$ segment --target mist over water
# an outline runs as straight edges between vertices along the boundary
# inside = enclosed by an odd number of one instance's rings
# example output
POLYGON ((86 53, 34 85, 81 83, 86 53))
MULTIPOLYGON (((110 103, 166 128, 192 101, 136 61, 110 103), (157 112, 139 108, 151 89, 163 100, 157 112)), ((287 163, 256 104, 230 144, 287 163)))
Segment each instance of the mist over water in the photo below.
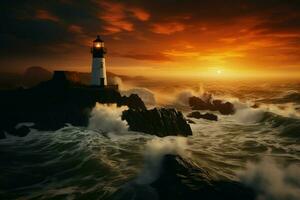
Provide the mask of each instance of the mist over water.
POLYGON ((248 83, 222 84, 218 83, 202 84, 197 83, 169 84, 122 84, 121 89, 123 94, 138 93, 149 107, 154 106, 162 106, 175 107, 183 111, 185 115, 191 111, 188 105, 188 98, 192 96, 202 97, 206 93, 213 94, 214 98, 230 101, 234 104, 236 111, 235 115, 224 116, 216 112, 212 112, 218 115, 219 121, 209 121, 202 119, 193 119, 196 123, 191 125, 194 134, 186 138, 180 137, 169 137, 161 138, 141 133, 128 131, 128 126, 121 118, 121 113, 125 108, 118 108, 114 105, 103 105, 97 104, 91 114, 89 127, 74 127, 70 125, 53 132, 42 132, 32 129, 30 134, 23 138, 10 136, 6 139, 0 141, 0 171, 0 199, 138 199, 139 195, 152 199, 159 199, 159 186, 163 179, 165 169, 185 169, 173 175, 180 180, 181 188, 193 188, 218 187, 218 181, 237 182, 254 191, 256 195, 254 199, 273 200, 295 200, 300 198, 300 104, 299 100, 300 84, 294 83, 278 83, 259 83, 255 85, 248 83), (174 156, 173 166, 164 166, 164 158, 169 155, 174 156), (202 171, 208 174, 203 176, 202 171))

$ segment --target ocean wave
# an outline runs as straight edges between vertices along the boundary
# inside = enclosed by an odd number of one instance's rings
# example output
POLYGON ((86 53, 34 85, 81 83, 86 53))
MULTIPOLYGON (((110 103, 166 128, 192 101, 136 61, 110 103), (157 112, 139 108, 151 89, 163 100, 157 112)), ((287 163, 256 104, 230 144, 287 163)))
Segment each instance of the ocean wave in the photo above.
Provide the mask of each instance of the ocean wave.
POLYGON ((260 121, 261 122, 270 124, 273 127, 271 128, 276 128, 280 131, 280 135, 288 137, 291 137, 300 138, 300 119, 288 117, 281 116, 270 112, 265 112, 262 117, 260 121))
POLYGON ((284 93, 279 95, 278 97, 270 98, 271 97, 267 98, 261 99, 257 102, 265 103, 280 104, 291 103, 300 104, 300 92, 293 90, 285 92, 284 93))
POLYGON ((277 163, 272 159, 267 157, 256 163, 248 162, 245 170, 238 172, 241 182, 254 189, 257 194, 258 198, 256 199, 271 200, 300 200, 300 168, 295 164, 291 164, 287 166, 282 166, 277 163))
POLYGON ((121 119, 122 113, 125 110, 129 108, 125 107, 126 106, 119 107, 115 104, 108 105, 104 104, 99 104, 98 102, 95 107, 93 109, 90 115, 89 123, 88 128, 91 129, 95 130, 99 130, 106 133, 121 133, 126 132, 128 131, 128 127, 127 122, 121 119))
POLYGON ((253 190, 236 181, 226 180, 215 180, 207 171, 203 169, 191 160, 185 159, 178 155, 173 155, 167 154, 162 157, 161 168, 160 176, 155 181, 150 184, 137 184, 134 182, 127 184, 112 195, 111 199, 117 200, 134 199, 138 200, 141 199, 174 199, 178 200, 189 199, 199 199, 199 198, 215 200, 237 200, 241 199, 248 200, 255 200, 255 194, 253 190))
POLYGON ((282 99, 283 101, 287 102, 291 102, 300 103, 300 93, 295 91, 293 91, 285 95, 282 99))
POLYGON ((104 134, 98 130, 90 130, 83 127, 77 127, 69 126, 53 132, 41 132, 33 129, 28 136, 23 138, 15 137, 10 137, 0 142, 1 151, 0 170, 6 173, 0 173, 0 199, 15 199, 19 198, 26 199, 67 199, 65 198, 101 199, 105 198, 116 190, 122 184, 128 181, 131 177, 135 177, 142 164, 142 156, 143 146, 152 136, 132 132, 119 134, 104 134))
POLYGON ((257 123, 270 125, 272 129, 273 128, 278 130, 281 136, 300 138, 300 120, 297 114, 295 117, 295 110, 290 110, 290 113, 289 111, 279 110, 271 106, 267 107, 252 108, 247 106, 239 107, 234 116, 235 120, 241 123, 257 123))

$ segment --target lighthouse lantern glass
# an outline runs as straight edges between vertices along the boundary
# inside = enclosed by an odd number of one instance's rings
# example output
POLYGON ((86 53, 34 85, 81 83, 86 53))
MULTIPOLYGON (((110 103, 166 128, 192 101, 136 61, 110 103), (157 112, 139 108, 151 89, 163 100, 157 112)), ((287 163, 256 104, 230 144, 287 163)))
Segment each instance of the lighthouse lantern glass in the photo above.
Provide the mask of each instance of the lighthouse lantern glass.
POLYGON ((95 48, 99 48, 104 47, 104 43, 102 42, 94 42, 94 46, 95 48))

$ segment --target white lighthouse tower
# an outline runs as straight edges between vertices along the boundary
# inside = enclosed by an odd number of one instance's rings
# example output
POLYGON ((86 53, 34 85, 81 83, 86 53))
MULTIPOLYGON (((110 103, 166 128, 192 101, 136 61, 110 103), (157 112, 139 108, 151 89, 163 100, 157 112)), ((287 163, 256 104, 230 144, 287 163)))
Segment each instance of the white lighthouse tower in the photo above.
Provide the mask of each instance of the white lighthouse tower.
POLYGON ((92 57, 92 74, 91 85, 105 87, 107 84, 106 72, 105 59, 104 55, 106 54, 106 50, 104 47, 104 42, 101 40, 99 34, 96 39, 96 40, 93 41, 93 45, 91 49, 92 57))

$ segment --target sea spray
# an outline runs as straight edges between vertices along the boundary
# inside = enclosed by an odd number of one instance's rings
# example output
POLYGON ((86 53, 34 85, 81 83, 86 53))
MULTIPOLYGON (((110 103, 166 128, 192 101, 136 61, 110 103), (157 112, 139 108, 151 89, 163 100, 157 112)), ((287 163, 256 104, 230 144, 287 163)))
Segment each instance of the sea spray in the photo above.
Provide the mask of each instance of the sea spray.
POLYGON ((128 83, 124 83, 122 79, 120 77, 116 76, 111 78, 110 79, 110 83, 114 84, 119 86, 120 93, 125 96, 129 96, 132 94, 137 94, 143 101, 147 106, 155 106, 156 104, 156 100, 154 92, 147 88, 143 87, 139 87, 128 83))
POLYGON ((125 82, 119 77, 115 76, 115 77, 110 78, 110 83, 113 84, 117 84, 119 87, 120 91, 122 95, 128 96, 132 94, 138 94, 139 96, 144 102, 147 106, 153 106, 160 105, 158 106, 170 105, 180 108, 184 107, 189 106, 188 103, 189 98, 193 96, 197 96, 202 97, 204 93, 205 95, 204 89, 202 84, 200 84, 196 87, 191 88, 187 87, 179 88, 170 88, 167 93, 164 91, 155 90, 145 87, 138 86, 130 82, 125 82))
POLYGON ((133 88, 125 90, 121 90, 121 94, 126 96, 130 96, 132 94, 137 94, 143 101, 147 106, 155 106, 156 104, 155 94, 150 90, 146 88, 138 87, 134 87, 136 88, 133 88))
POLYGON ((140 174, 136 180, 137 185, 138 184, 149 184, 156 180, 160 174, 160 170, 162 161, 164 156, 169 154, 174 155, 179 155, 183 156, 185 153, 188 145, 187 142, 187 138, 182 137, 178 137, 170 136, 169 137, 161 138, 155 138, 151 140, 146 143, 144 167, 140 174))
POLYGON ((257 192, 259 200, 300 200, 300 169, 299 165, 291 164, 285 167, 276 163, 273 159, 269 158, 263 158, 259 163, 255 163, 249 162, 246 166, 246 170, 238 172, 239 177, 241 182, 252 188, 257 192))
POLYGON ((272 114, 274 116, 280 116, 284 118, 299 119, 300 119, 300 114, 299 110, 297 110, 294 104, 283 104, 279 105, 275 104, 259 104, 259 107, 255 108, 253 108, 254 102, 249 101, 243 102, 237 99, 233 101, 232 102, 236 110, 236 112, 234 115, 234 119, 239 122, 244 123, 257 123, 263 121, 268 113, 272 114))
POLYGON ((239 122, 242 123, 257 123, 261 121, 264 115, 264 111, 260 109, 256 109, 249 107, 246 107, 242 108, 236 109, 236 113, 234 115, 234 119, 239 122))
POLYGON ((97 130, 108 133, 120 133, 125 132, 129 129, 128 128, 127 122, 122 120, 121 117, 123 111, 127 109, 129 109, 125 106, 119 107, 118 108, 116 104, 101 104, 97 103, 95 107, 93 109, 90 116, 88 128, 90 129, 97 130))
POLYGON ((287 103, 283 104, 262 104, 260 105, 260 109, 262 109, 266 112, 271 112, 285 117, 296 118, 300 119, 300 113, 299 108, 297 111, 297 106, 295 104, 291 103, 287 103))
POLYGON ((176 88, 170 96, 168 92, 168 96, 165 95, 167 94, 158 94, 163 97, 162 100, 163 98, 164 102, 160 102, 161 105, 168 105, 173 106, 179 108, 183 108, 189 106, 189 98, 194 96, 201 97, 205 94, 204 89, 202 85, 200 85, 196 88, 179 88, 181 89, 176 88))

